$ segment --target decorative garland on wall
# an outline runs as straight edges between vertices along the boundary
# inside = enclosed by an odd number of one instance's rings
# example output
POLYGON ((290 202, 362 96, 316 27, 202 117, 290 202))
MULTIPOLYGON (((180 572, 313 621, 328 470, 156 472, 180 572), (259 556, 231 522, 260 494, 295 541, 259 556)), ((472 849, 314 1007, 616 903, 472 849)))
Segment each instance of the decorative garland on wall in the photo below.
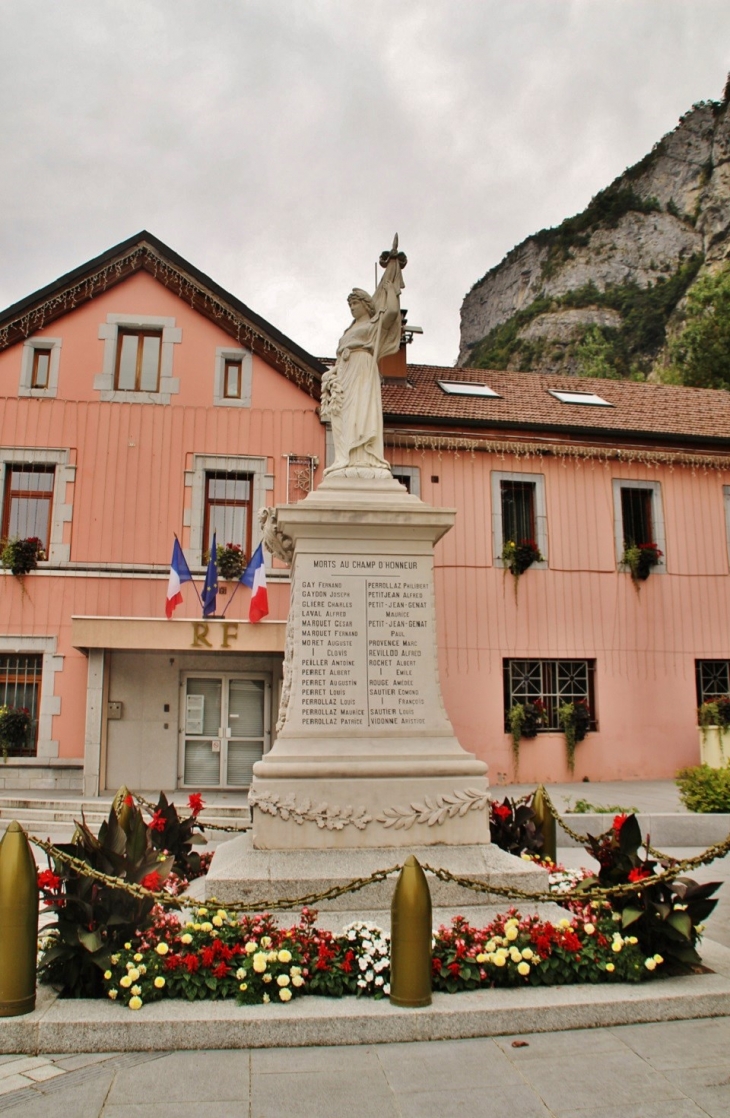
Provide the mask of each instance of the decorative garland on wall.
POLYGON ((476 451, 525 459, 551 457, 567 460, 587 460, 607 465, 611 461, 643 464, 648 467, 661 466, 684 466, 705 471, 710 469, 730 471, 730 455, 715 455, 684 451, 661 451, 644 448, 584 446, 570 444, 513 440, 480 439, 457 436, 445 436, 397 431, 386 431, 385 438, 386 445, 402 449, 410 449, 421 452, 452 453, 458 457, 462 452, 474 455, 476 451))
POLYGON ((93 274, 55 294, 0 327, 0 350, 32 335, 51 322, 143 268, 196 310, 215 321, 242 345, 265 357, 279 369, 285 377, 303 389, 314 398, 318 398, 318 381, 312 371, 296 364, 286 352, 263 333, 257 330, 240 314, 220 300, 197 281, 172 266, 148 245, 141 245, 96 270, 93 274))

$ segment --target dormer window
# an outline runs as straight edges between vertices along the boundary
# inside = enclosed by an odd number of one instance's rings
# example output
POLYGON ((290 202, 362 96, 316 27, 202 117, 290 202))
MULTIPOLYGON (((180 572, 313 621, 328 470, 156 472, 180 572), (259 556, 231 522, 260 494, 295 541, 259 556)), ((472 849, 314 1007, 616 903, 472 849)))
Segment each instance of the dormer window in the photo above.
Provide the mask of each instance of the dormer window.
POLYGON ((114 388, 119 391, 146 392, 157 393, 159 389, 161 352, 162 348, 162 330, 136 330, 120 328, 118 332, 114 388))

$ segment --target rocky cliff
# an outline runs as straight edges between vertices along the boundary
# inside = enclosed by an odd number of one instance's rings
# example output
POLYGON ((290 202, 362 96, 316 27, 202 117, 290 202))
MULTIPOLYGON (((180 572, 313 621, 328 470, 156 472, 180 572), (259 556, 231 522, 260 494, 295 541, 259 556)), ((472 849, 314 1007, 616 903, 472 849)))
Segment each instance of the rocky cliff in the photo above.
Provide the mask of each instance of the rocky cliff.
POLYGON ((582 213, 527 238, 475 284, 462 303, 459 365, 579 373, 591 356, 600 355, 609 376, 648 375, 660 354, 678 305, 701 271, 715 268, 730 257, 730 78, 723 101, 696 104, 648 155, 599 193, 582 213))

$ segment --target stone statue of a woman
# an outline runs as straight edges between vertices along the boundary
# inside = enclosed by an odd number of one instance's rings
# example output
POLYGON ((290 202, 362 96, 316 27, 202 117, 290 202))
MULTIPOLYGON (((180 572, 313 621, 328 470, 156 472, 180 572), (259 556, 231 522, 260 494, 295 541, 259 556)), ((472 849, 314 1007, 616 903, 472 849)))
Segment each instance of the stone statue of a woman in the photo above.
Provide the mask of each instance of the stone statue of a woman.
POLYGON ((320 415, 322 419, 331 423, 335 454, 334 461, 325 471, 325 477, 334 475, 370 478, 390 476, 390 467, 384 458, 382 405, 379 360, 399 350, 401 337, 400 293, 404 286, 402 271, 407 262, 405 254, 399 251, 397 234, 391 250, 382 253, 380 259, 384 274, 373 296, 356 287, 347 299, 353 319, 338 343, 335 365, 323 375, 320 415))

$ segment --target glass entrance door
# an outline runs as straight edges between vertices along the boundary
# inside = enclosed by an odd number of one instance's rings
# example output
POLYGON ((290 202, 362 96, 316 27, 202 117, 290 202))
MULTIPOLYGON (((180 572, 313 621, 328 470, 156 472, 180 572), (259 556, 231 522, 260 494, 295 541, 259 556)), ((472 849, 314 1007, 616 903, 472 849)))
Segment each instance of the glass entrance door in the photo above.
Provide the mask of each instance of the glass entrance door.
POLYGON ((245 787, 251 783, 253 765, 270 745, 270 683, 265 679, 232 674, 192 673, 183 679, 183 708, 181 714, 182 782, 185 787, 245 787))

